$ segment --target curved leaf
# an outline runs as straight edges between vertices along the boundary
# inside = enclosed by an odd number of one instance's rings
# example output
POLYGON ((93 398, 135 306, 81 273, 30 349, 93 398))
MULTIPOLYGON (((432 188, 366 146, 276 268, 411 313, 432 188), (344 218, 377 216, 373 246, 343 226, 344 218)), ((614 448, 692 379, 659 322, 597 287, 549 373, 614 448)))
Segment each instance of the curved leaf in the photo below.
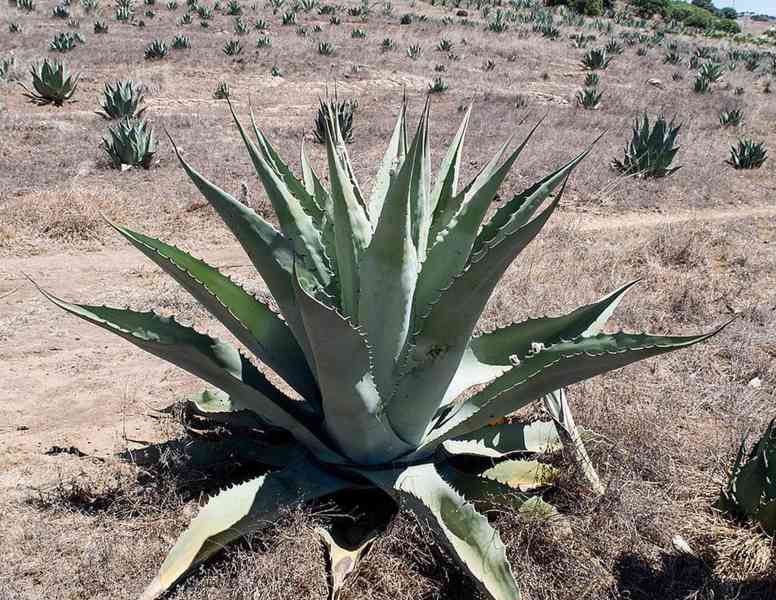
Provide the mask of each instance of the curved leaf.
POLYGON ((316 432, 317 425, 311 415, 302 408, 303 404, 290 399, 277 390, 255 367, 232 346, 177 323, 173 318, 121 309, 67 303, 41 289, 41 293, 53 303, 70 313, 120 336, 142 349, 184 369, 223 391, 229 396, 232 406, 239 410, 252 410, 272 425, 286 430, 312 450, 334 463, 340 458, 327 447, 316 432))
POLYGON ((215 268, 179 249, 152 238, 111 223, 113 227, 137 248, 169 274, 214 315, 241 342, 260 359, 266 363, 297 391, 314 405, 319 402, 319 395, 314 377, 307 364, 305 356, 287 325, 267 306, 215 268))
POLYGON ((480 392, 468 399, 430 433, 419 451, 429 451, 445 440, 464 435, 482 428, 495 419, 511 413, 555 390, 638 361, 692 345, 710 338, 726 326, 729 322, 711 332, 694 336, 658 336, 621 333, 578 338, 572 341, 562 342, 541 350, 523 360, 480 392))
POLYGON ((168 555, 156 577, 146 589, 140 600, 155 600, 192 569, 223 549, 225 545, 262 528, 275 521, 280 509, 300 502, 304 502, 352 487, 353 483, 327 473, 309 461, 300 462, 285 469, 256 478, 224 490, 209 500, 180 537, 168 555))
POLYGON ((389 493, 399 502, 414 512, 420 521, 429 525, 452 550, 454 555, 480 586, 491 600, 519 600, 520 593, 505 552, 505 547, 498 534, 491 526, 486 518, 475 510, 474 506, 446 481, 433 464, 422 464, 401 469, 376 471, 360 470, 361 474, 389 493))
POLYGON ((551 421, 535 421, 528 423, 513 422, 484 427, 478 430, 456 438, 445 441, 443 445, 444 450, 453 455, 471 455, 495 458, 500 458, 512 453, 524 452, 537 453, 546 453, 556 451, 563 447, 555 424, 551 421))

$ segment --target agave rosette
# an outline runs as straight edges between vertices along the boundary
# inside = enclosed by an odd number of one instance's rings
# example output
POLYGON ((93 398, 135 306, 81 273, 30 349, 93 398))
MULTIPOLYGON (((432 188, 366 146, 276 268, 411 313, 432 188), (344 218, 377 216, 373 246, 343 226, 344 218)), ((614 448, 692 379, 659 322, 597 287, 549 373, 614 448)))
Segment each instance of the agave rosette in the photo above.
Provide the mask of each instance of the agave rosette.
POLYGON ((514 458, 559 445, 553 423, 493 422, 572 383, 707 339, 712 333, 671 337, 625 333, 605 334, 603 327, 631 283, 564 316, 530 319, 475 336, 476 323, 504 272, 556 211, 567 178, 590 150, 582 152, 507 201, 486 221, 488 211, 509 171, 535 130, 513 150, 507 142, 465 187, 458 186, 462 147, 471 113, 467 111, 432 184, 427 103, 411 142, 406 132, 406 107, 402 107, 368 198, 357 183, 334 113, 327 120, 326 149, 330 187, 325 187, 301 148, 301 178, 296 177, 252 119, 253 139, 231 110, 240 134, 277 217, 277 228, 208 180, 176 151, 186 173, 235 235, 271 292, 282 316, 213 267, 166 243, 117 225, 117 231, 176 280, 224 324, 242 346, 289 385, 284 393, 235 346, 156 314, 69 303, 45 293, 61 307, 198 376, 217 389, 194 401, 197 412, 230 422, 250 414, 274 431, 285 430, 288 441, 267 450, 268 473, 226 489, 209 500, 174 546, 143 598, 155 598, 226 544, 260 528, 284 506, 354 489, 380 489, 434 530, 490 599, 515 600, 519 589, 498 533, 478 509, 486 499, 498 498, 514 507, 537 502, 524 492, 544 484, 548 471, 539 462, 514 458), (489 458, 487 469, 465 469, 457 461, 463 454, 489 458))

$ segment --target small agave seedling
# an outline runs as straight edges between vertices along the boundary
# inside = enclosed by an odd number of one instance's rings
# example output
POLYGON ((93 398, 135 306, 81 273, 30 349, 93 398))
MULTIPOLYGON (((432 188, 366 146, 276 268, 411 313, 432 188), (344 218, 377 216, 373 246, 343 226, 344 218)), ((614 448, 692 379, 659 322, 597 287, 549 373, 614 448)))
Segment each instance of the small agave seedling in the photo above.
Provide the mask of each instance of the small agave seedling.
POLYGON ((30 90, 20 82, 21 86, 25 89, 25 95, 34 102, 41 105, 52 103, 56 106, 60 106, 72 97, 76 90, 80 76, 79 72, 71 75, 63 62, 45 60, 41 63, 36 63, 31 67, 32 83, 34 92, 30 90))
POLYGON ((141 106, 144 99, 140 84, 132 80, 121 80, 114 83, 106 83, 104 87, 102 98, 100 100, 101 110, 96 112, 106 119, 139 118, 147 108, 141 106))
POLYGON ((221 81, 217 85, 213 93, 213 98, 219 100, 224 100, 230 98, 231 94, 230 88, 227 82, 221 81))
POLYGON ((317 50, 319 55, 326 56, 332 56, 336 51, 335 47, 333 43, 327 41, 323 41, 318 44, 317 50))
POLYGON ((769 535, 776 536, 776 418, 769 425, 763 435, 751 448, 747 456, 747 439, 742 441, 726 486, 716 504, 718 509, 732 516, 755 522, 769 535))
POLYGON ((644 178, 653 177, 664 177, 673 173, 681 167, 670 167, 679 148, 675 144, 681 125, 674 125, 674 121, 669 122, 661 115, 655 120, 654 127, 650 126, 649 116, 645 113, 636 119, 633 128, 632 138, 625 148, 623 160, 613 160, 612 166, 622 173, 644 178))
POLYGON ((294 400, 279 389, 238 348, 154 313, 75 304, 44 294, 61 308, 195 374, 219 390, 194 402, 215 420, 254 417, 287 437, 256 438, 273 470, 228 488, 209 500, 175 544, 142 599, 154 599, 227 544, 263 527, 283 507, 344 491, 378 488, 433 529, 491 600, 516 600, 521 595, 498 533, 475 506, 494 496, 517 508, 532 499, 508 483, 545 481, 536 461, 513 460, 515 453, 542 448, 558 433, 547 423, 493 422, 572 383, 705 340, 715 333, 678 337, 601 332, 630 283, 566 316, 531 319, 475 336, 475 326, 501 277, 557 209, 567 178, 590 150, 584 151, 503 204, 484 222, 500 187, 536 128, 512 151, 508 141, 465 187, 458 188, 462 146, 471 112, 467 111, 432 187, 429 150, 429 107, 427 102, 413 140, 408 144, 405 108, 401 110, 370 196, 363 195, 332 114, 326 144, 330 189, 326 189, 302 150, 302 178, 297 178, 253 121, 254 142, 233 112, 235 122, 278 219, 279 229, 205 178, 177 152, 184 170, 238 239, 266 283, 284 318, 210 265, 168 244, 117 225, 115 229, 205 305, 248 350, 281 377, 303 400, 294 400), (487 457, 488 467, 467 467, 461 456, 487 457), (479 390, 462 396, 473 385, 479 390))
POLYGON ((745 138, 738 140, 737 146, 732 146, 730 150, 730 157, 727 162, 736 169, 751 169, 760 168, 767 158, 767 148, 764 143, 745 138))
POLYGON ((127 167, 138 166, 148 169, 157 149, 157 141, 150 126, 147 122, 141 119, 123 119, 114 127, 109 127, 109 138, 103 138, 102 146, 110 159, 113 166, 124 171, 127 167))

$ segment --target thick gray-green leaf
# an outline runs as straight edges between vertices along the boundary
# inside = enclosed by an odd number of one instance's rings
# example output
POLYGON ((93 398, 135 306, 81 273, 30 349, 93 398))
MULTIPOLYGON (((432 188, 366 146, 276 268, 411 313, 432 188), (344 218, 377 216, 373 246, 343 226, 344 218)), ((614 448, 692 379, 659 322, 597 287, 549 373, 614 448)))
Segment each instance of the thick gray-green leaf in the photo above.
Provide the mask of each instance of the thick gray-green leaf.
POLYGON ((380 217, 392 178, 399 170, 405 158, 406 146, 406 103, 403 101, 392 135, 376 176, 369 202, 369 210, 371 221, 376 223, 380 217))
MULTIPOLYGON (((316 228, 320 228, 323 211, 323 207, 319 203, 313 191, 307 189, 306 180, 300 181, 293 173, 288 165, 280 156, 263 133, 257 126, 252 108, 250 114, 251 122, 258 144, 258 148, 265 160, 275 171, 280 177, 293 195, 299 202, 305 212, 312 218, 316 228)), ((232 108, 233 117, 234 112, 232 108)))
POLYGON ((330 134, 326 137, 326 143, 333 208, 337 274, 341 292, 340 305, 343 314, 358 324, 358 302, 360 286, 359 275, 359 262, 364 251, 369 244, 372 236, 372 229, 365 210, 357 195, 357 189, 349 175, 349 167, 339 154, 330 134))
MULTIPOLYGON (((280 167, 276 168, 253 143, 246 133, 230 104, 233 118, 251 158, 258 177, 262 184, 276 214, 280 227, 286 238, 292 241, 295 253, 303 259, 310 269, 315 273, 319 283, 324 288, 329 286, 331 279, 331 272, 325 256, 320 232, 317 228, 313 217, 308 213, 300 200, 292 192, 286 182, 280 167)), ((303 186, 290 172, 286 166, 287 177, 297 182, 294 189, 309 202, 315 202, 307 193, 303 186)), ((260 132, 256 129, 258 137, 269 147, 260 132)))
POLYGON ((510 155, 499 168, 480 177, 458 212, 450 220, 447 225, 436 237, 423 263, 423 267, 419 276, 414 302, 416 311, 423 314, 427 311, 429 304, 437 299, 440 291, 463 269, 469 259, 471 250, 487 210, 497 194, 498 190, 522 151, 539 125, 538 123, 529 133, 524 140, 510 155))
POLYGON ((373 377, 371 350, 363 334, 332 308, 322 304, 306 288, 306 274, 299 269, 295 289, 316 362, 321 392, 325 427, 330 436, 350 459, 359 464, 370 464, 388 461, 412 449, 395 435, 384 414, 381 399, 373 377))
POLYGON ((418 274, 417 252, 412 237, 410 187, 414 166, 412 161, 405 161, 397 175, 392 179, 382 211, 369 247, 364 251, 360 263, 360 280, 359 315, 360 323, 374 352, 374 369, 377 388, 385 399, 393 392, 393 383, 398 359, 406 341, 412 317, 413 295, 418 274))
POLYGON ((457 132, 449 147, 446 155, 440 165, 432 193, 430 206, 433 214, 429 238, 432 242, 443 226, 439 215, 447 212, 450 201, 456 195, 464 140, 472 109, 472 105, 470 105, 464 116, 457 132))
POLYGON ((307 364, 305 356, 288 326, 267 306, 215 268, 183 251, 158 240, 117 225, 112 225, 126 239, 168 273, 213 314, 247 348, 268 365, 314 406, 319 404, 318 391, 314 377, 307 364))
POLYGON ((422 464, 401 469, 373 471, 369 470, 358 471, 365 477, 379 486, 416 514, 421 522, 428 525, 448 544, 454 555, 491 600, 519 600, 520 593, 505 552, 505 547, 498 534, 489 523, 486 517, 477 512, 473 505, 444 479, 433 464, 422 464))
POLYGON ((514 358, 520 359, 530 352, 534 343, 548 346, 563 340, 570 340, 581 336, 586 337, 598 334, 611 316, 624 295, 638 280, 626 284, 594 303, 583 306, 563 316, 537 318, 515 323, 505 327, 473 337, 470 343, 471 350, 478 361, 486 364, 512 366, 514 358))
POLYGON ((388 406, 388 410, 392 426, 402 438, 411 443, 417 443, 423 438, 427 426, 440 406, 460 364, 477 321, 499 279, 514 259, 538 233, 549 218, 560 200, 560 194, 540 215, 513 233, 478 262, 469 264, 444 292, 438 302, 432 305, 429 313, 416 321, 418 332, 408 343, 400 383, 388 406))
POLYGON ((498 245, 514 231, 524 226, 557 187, 566 181, 576 167, 591 152, 592 146, 550 174, 515 196, 498 210, 480 232, 474 244, 471 254, 474 261, 479 260, 481 253, 487 253, 488 249, 498 245))
POLYGON ((206 179, 183 159, 171 137, 170 139, 176 154, 184 169, 195 185, 233 233, 267 285, 299 344, 309 359, 309 347, 295 300, 291 279, 294 260, 294 252, 292 243, 268 222, 224 191, 206 179))
POLYGON ((609 371, 617 369, 637 361, 662 354, 706 340, 720 331, 726 324, 711 332, 694 336, 661 336, 621 333, 610 335, 601 334, 558 343, 529 356, 450 413, 429 435, 422 446, 421 451, 429 451, 447 439, 461 436, 480 429, 497 418, 507 415, 555 390, 609 371))
POLYGON ((61 308, 89 322, 118 335, 142 349, 171 363, 197 376, 228 394, 232 405, 239 410, 252 410, 272 425, 286 430, 313 451, 334 462, 340 458, 324 444, 316 433, 317 425, 309 412, 305 411, 302 403, 289 399, 280 392, 244 357, 230 344, 217 340, 178 323, 172 318, 159 315, 105 307, 71 304, 41 290, 45 297, 61 308))
POLYGON ((562 446, 556 425, 551 421, 535 421, 528 423, 511 422, 485 426, 478 430, 456 438, 448 440, 443 444, 444 450, 453 455, 471 455, 494 458, 500 458, 512 453, 545 453, 559 450, 562 446))
POLYGON ((155 600, 192 569, 223 549, 227 544, 262 528, 275 521, 280 510, 301 502, 306 502, 354 486, 351 482, 332 475, 309 461, 303 461, 286 468, 245 482, 224 490, 210 500, 199 512, 171 550, 156 577, 142 595, 141 600, 155 600))
POLYGON ((412 233, 414 243, 416 247, 419 260, 423 262, 425 258, 433 213, 430 205, 431 195, 430 185, 431 181, 430 161, 429 126, 430 103, 428 96, 414 139, 408 152, 408 159, 415 163, 412 173, 410 188, 412 233))

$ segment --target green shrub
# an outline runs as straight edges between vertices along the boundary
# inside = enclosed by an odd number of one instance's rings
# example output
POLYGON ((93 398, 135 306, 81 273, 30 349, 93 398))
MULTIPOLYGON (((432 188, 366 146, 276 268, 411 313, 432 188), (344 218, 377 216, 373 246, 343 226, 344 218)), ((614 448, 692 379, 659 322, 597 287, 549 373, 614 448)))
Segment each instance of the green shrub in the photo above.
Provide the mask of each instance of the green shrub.
POLYGON ((353 138, 353 118, 358 105, 357 100, 353 99, 339 101, 337 96, 335 95, 334 99, 319 99, 319 107, 314 120, 314 134, 316 142, 322 144, 326 143, 327 135, 327 131, 334 134, 334 126, 333 119, 336 118, 339 130, 342 140, 346 143, 351 143, 353 138))

